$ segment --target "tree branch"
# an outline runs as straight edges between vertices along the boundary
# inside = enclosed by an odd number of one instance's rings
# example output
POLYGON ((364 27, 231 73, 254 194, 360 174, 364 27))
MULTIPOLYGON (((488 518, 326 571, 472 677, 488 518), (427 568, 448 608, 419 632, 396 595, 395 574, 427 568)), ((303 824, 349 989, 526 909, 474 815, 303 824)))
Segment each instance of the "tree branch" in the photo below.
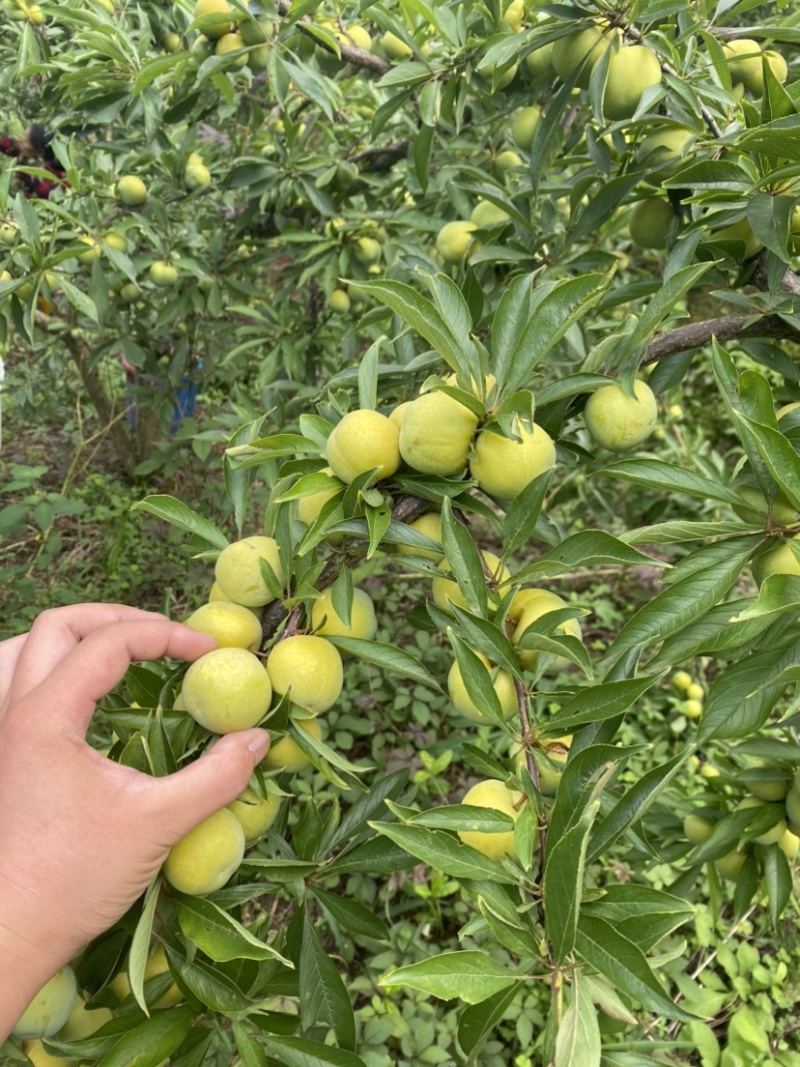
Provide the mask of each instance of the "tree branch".
POLYGON ((348 156, 349 161, 355 163, 365 163, 359 169, 364 172, 379 172, 389 170, 397 162, 406 156, 409 144, 408 139, 396 140, 384 146, 374 146, 348 156))
MULTIPOLYGON (((341 58, 352 64, 372 71, 378 74, 383 75, 392 69, 392 64, 381 57, 363 49, 339 41, 341 58)), ((313 24, 313 20, 308 16, 303 16, 297 24, 299 29, 314 40, 316 44, 335 55, 334 50, 326 45, 314 35, 304 28, 304 24, 313 24)), ((291 0, 281 0, 277 5, 277 12, 281 17, 285 17, 291 9, 291 0)))
POLYGON ((651 364, 671 355, 707 345, 713 338, 722 343, 738 339, 770 338, 775 340, 786 339, 800 341, 800 331, 778 314, 756 317, 752 314, 732 314, 715 319, 692 323, 666 332, 657 337, 648 345, 643 365, 651 364))

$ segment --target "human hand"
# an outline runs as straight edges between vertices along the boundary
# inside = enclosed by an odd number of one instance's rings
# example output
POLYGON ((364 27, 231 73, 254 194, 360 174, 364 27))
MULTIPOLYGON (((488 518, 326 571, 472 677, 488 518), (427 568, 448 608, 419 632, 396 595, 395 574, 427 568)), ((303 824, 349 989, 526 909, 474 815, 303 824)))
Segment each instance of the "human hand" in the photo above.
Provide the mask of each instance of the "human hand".
POLYGON ((39 615, 29 634, 0 645, 0 828, 0 1032, 1 1042, 37 991, 79 949, 118 920, 146 888, 159 869, 170 847, 193 827, 240 794, 270 743, 265 730, 253 729, 221 737, 208 754, 170 777, 154 778, 108 760, 86 744, 85 735, 97 702, 120 681, 131 661, 168 657, 192 661, 215 647, 214 639, 153 613, 116 605, 90 604, 52 610, 39 615))

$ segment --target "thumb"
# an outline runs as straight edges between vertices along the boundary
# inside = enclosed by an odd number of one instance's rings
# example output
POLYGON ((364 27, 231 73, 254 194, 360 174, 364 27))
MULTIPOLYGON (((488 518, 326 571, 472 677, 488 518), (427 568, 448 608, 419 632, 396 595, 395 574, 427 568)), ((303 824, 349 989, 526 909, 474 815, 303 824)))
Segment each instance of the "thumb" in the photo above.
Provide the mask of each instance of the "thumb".
POLYGON ((159 808, 158 814, 159 820, 173 843, 181 838, 202 821, 238 797, 246 787, 255 767, 263 758, 269 749, 270 737, 266 730, 255 728, 222 736, 205 755, 187 767, 167 777, 159 779, 154 798, 159 808))

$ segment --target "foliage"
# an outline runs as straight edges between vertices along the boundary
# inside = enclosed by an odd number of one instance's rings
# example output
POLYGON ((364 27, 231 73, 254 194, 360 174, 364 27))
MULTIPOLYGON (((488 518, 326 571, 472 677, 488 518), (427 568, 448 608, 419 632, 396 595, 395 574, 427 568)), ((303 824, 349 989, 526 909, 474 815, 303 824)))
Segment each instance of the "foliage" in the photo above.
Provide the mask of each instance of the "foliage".
MULTIPOLYGON (((276 700, 264 724, 291 738, 310 767, 297 775, 257 770, 253 790, 286 796, 279 817, 228 885, 205 898, 183 896, 158 879, 138 906, 75 962, 81 990, 117 1017, 81 1041, 47 1040, 51 1052, 104 1065, 219 1062, 344 1067, 396 1064, 797 1064, 791 1017, 797 947, 783 925, 795 906, 792 840, 800 822, 796 697, 799 651, 800 416, 775 408, 797 398, 798 90, 794 15, 747 4, 551 5, 398 1, 332 7, 312 0, 198 15, 189 3, 112 8, 110 0, 66 0, 55 8, 6 1, 0 70, 17 145, 33 120, 57 132, 51 149, 67 180, 46 199, 26 198, 19 179, 55 173, 24 152, 0 171, 0 238, 8 247, 0 304, 12 420, 64 414, 59 388, 77 397, 65 426, 77 455, 110 442, 122 478, 152 478, 154 491, 60 468, 30 451, 12 457, 0 527, 6 538, 40 538, 34 563, 54 568, 48 584, 12 544, 3 574, 21 582, 13 628, 50 600, 100 594, 100 581, 69 573, 67 524, 112 524, 106 574, 117 595, 152 603, 137 581, 157 557, 151 591, 194 569, 174 598, 179 611, 205 595, 219 549, 256 530, 277 540, 286 581, 261 568, 274 597, 262 610, 263 648, 307 628, 312 601, 329 586, 337 615, 349 620, 356 583, 375 596, 378 638, 331 637, 346 659, 345 689, 318 738, 300 727, 308 711, 276 700), (399 462, 375 485, 376 462, 342 484, 328 473, 330 431, 352 410, 392 411, 421 392, 456 403, 468 437, 457 473, 399 462), (582 419, 587 396, 614 380, 629 394, 643 376, 660 399, 661 426, 635 453, 611 455, 595 445, 582 419), (557 467, 532 474, 510 501, 490 496, 467 468, 479 432, 515 441, 532 419, 557 442, 557 467), (643 40, 660 67, 623 116, 613 68, 643 40), (494 779, 518 792, 514 814, 458 803, 477 779, 494 779), (445 682, 453 661, 486 723, 454 722, 445 682), (139 543, 145 520, 176 526, 186 555, 164 556, 139 543), (600 28, 609 46, 587 70, 569 35, 600 28), (481 200, 500 212, 460 230, 464 248, 437 237, 446 222, 467 222, 481 200), (528 615, 515 594, 541 585, 560 600, 528 615), (512 679, 518 714, 506 720, 494 685, 501 670, 512 679), (681 128, 679 152, 653 151, 646 138, 681 128), (146 182, 144 204, 113 187, 130 174, 146 182), (150 943, 164 946, 169 972, 147 974, 150 943), (414 519, 440 510, 441 538, 417 531, 414 519), (232 19, 242 35, 214 53, 217 31, 232 19), (533 102, 539 109, 529 140, 514 119, 533 102), (699 815, 709 832, 690 842, 683 817, 699 815), (786 54, 784 75, 754 40, 786 54), (313 518, 301 522, 300 507, 327 492, 313 518), (155 1007, 175 983, 181 1003, 155 1007), (514 842, 500 859, 487 838, 514 842)), ((159 775, 197 756, 212 738, 175 704, 182 674, 164 664, 134 668, 97 717, 92 739, 117 761, 159 775)))

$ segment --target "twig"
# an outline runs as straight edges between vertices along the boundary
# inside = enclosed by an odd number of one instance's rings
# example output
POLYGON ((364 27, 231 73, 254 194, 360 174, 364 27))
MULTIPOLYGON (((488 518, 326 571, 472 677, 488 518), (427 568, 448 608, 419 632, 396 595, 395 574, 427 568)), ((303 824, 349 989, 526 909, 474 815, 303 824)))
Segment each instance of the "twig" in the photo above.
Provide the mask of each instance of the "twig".
MULTIPOLYGON (((518 712, 525 751, 526 766, 537 793, 541 799, 541 787, 538 769, 532 750, 527 743, 531 736, 530 722, 528 714, 526 693, 523 684, 518 678, 514 680, 517 699, 518 712)), ((547 841, 545 824, 539 824, 539 838, 541 859, 539 873, 540 879, 543 878, 546 859, 546 847, 547 841)))
MULTIPOLYGON (((380 57, 366 50, 339 41, 339 46, 341 58, 354 65, 367 69, 382 75, 392 69, 392 64, 380 57)), ((303 16, 297 23, 299 29, 314 40, 316 44, 335 55, 335 50, 324 44, 321 40, 304 28, 304 24, 313 24, 313 20, 308 16, 303 16)), ((285 17, 291 9, 291 0, 281 0, 277 5, 277 12, 281 17, 285 17)))
POLYGON ((408 139, 396 140, 384 146, 374 146, 348 156, 348 161, 355 163, 365 163, 359 169, 364 172, 381 172, 389 169, 397 162, 404 158, 407 154, 409 143, 408 139))
POLYGON ((655 338, 647 347, 643 365, 655 363, 668 356, 705 346, 715 338, 721 343, 737 339, 763 338, 800 340, 800 332, 779 314, 772 314, 759 317, 752 314, 731 314, 720 318, 692 323, 666 332, 655 338))

